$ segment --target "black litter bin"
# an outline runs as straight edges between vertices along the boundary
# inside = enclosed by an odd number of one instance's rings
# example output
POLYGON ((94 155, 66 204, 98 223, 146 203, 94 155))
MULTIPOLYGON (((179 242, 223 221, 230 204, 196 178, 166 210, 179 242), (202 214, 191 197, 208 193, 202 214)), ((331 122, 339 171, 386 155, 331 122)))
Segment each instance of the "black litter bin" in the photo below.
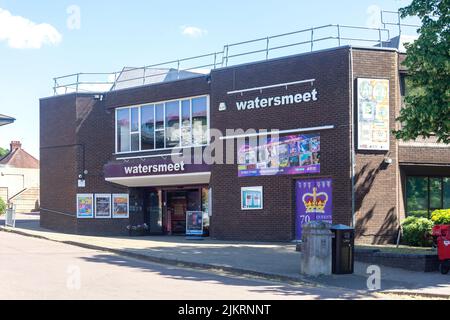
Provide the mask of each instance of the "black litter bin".
POLYGON ((334 234, 332 241, 332 274, 352 274, 354 271, 354 228, 349 227, 344 225, 333 225, 330 230, 334 234))

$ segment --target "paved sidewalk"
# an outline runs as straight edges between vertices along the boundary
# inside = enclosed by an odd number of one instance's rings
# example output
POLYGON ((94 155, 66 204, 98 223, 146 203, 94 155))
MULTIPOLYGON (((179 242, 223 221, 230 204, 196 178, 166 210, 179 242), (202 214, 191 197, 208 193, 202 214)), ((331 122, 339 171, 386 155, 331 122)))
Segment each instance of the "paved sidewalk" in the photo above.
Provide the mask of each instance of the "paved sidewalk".
MULTIPOLYGON (((100 250, 104 250, 151 261, 210 269, 219 269, 239 274, 246 274, 287 281, 301 282, 321 286, 330 286, 363 291, 367 291, 367 270, 368 264, 355 262, 355 275, 340 275, 324 276, 315 278, 305 277, 299 274, 300 254, 295 251, 295 245, 288 243, 259 243, 206 240, 187 240, 183 237, 100 237, 69 235, 43 229, 39 227, 39 221, 34 217, 19 217, 15 229, 5 228, 0 219, 0 227, 5 231, 10 231, 51 240, 100 250)), ((446 297, 450 298, 450 276, 437 273, 428 273, 416 272, 380 266, 381 270, 381 286, 383 291, 446 297)))

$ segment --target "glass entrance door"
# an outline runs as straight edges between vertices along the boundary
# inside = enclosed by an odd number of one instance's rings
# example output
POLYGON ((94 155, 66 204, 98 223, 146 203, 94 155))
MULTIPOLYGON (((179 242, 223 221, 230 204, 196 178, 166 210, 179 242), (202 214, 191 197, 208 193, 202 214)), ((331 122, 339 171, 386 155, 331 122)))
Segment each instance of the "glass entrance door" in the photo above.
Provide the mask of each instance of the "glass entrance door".
POLYGON ((163 229, 163 204, 162 191, 157 189, 153 190, 149 190, 148 192, 145 192, 145 208, 146 206, 145 219, 146 222, 149 226, 151 234, 163 234, 164 230, 163 229))
POLYGON ((164 228, 167 234, 182 235, 186 233, 186 211, 202 211, 202 205, 200 189, 192 189, 190 190, 169 190, 165 191, 166 202, 166 206, 164 221, 164 228))
POLYGON ((209 195, 209 190, 206 186, 188 189, 146 189, 145 196, 145 222, 149 225, 151 234, 184 235, 186 232, 186 211, 199 211, 203 212, 203 229, 206 236, 209 234, 209 216, 210 212, 209 195))

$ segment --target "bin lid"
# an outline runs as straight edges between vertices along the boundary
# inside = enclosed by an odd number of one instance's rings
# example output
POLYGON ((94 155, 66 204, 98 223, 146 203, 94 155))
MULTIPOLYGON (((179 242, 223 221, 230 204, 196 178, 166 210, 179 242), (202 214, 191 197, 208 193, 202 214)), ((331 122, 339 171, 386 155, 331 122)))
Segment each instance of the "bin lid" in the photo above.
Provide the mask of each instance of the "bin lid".
POLYGON ((354 230, 354 228, 352 227, 341 224, 337 224, 339 225, 332 225, 330 229, 333 230, 354 230))

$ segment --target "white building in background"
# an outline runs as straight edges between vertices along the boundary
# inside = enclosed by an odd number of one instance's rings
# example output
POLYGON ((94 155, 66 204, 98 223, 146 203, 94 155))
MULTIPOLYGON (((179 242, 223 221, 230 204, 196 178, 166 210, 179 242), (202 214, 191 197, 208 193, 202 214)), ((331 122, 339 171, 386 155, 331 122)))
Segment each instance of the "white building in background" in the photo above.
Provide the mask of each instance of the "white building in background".
POLYGON ((16 212, 26 213, 39 210, 39 161, 31 155, 22 149, 22 144, 18 141, 13 141, 10 145, 10 151, 7 155, 0 159, 0 198, 9 203, 16 204, 16 212))

